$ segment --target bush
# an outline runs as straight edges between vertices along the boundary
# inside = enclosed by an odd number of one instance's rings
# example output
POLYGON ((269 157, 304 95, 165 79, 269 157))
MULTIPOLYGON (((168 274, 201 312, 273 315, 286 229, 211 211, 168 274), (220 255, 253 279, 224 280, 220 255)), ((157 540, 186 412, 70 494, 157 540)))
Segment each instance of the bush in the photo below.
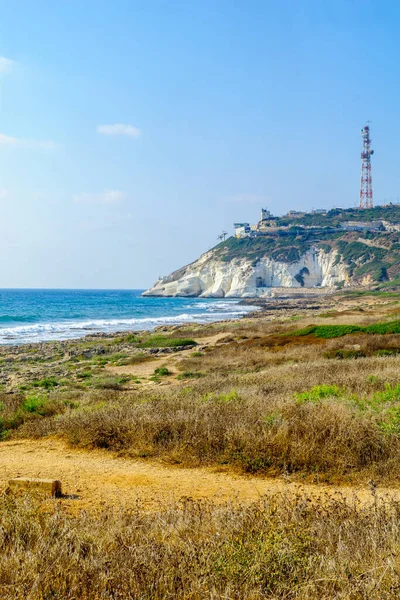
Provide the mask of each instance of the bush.
POLYGON ((46 397, 42 396, 28 396, 24 402, 21 407, 22 410, 30 413, 45 414, 45 407, 48 401, 46 397))
POLYGON ((53 389, 59 385, 59 383, 55 377, 46 377, 40 380, 33 381, 32 386, 35 387, 41 387, 47 390, 49 390, 53 389))
POLYGON ((396 334, 400 333, 400 320, 386 323, 378 323, 364 327, 356 325, 311 325, 305 328, 291 332, 287 335, 296 336, 304 336, 312 334, 319 338, 330 339, 343 336, 354 333, 381 334, 396 334))
POLYGON ((330 359, 355 359, 362 358, 366 356, 364 352, 360 350, 340 349, 335 350, 331 350, 324 352, 323 357, 330 359))
POLYGON ((123 385, 130 381, 131 377, 128 375, 123 376, 111 377, 113 376, 108 377, 100 378, 94 381, 94 386, 99 389, 121 390, 123 389, 123 385))
POLYGON ((295 394, 295 397, 298 403, 309 402, 316 402, 322 399, 331 398, 331 397, 336 398, 343 395, 344 390, 339 388, 337 385, 326 385, 322 384, 313 387, 307 391, 300 393, 295 394))
POLYGON ((153 356, 150 355, 145 353, 139 353, 120 360, 118 364, 121 366, 123 366, 141 364, 148 361, 154 360, 153 356))
POLYGON ((400 348, 386 348, 384 349, 380 349, 376 351, 376 356, 382 357, 389 356, 397 356, 400 352, 400 348))
POLYGON ((200 378, 204 376, 204 374, 199 372, 191 372, 187 371, 178 375, 177 378, 179 380, 189 379, 193 379, 200 378))
POLYGON ((129 343, 135 344, 139 342, 140 341, 137 335, 133 334, 128 334, 130 335, 126 336, 125 341, 129 343))
POLYGON ((172 374, 170 370, 166 367, 165 366, 161 366, 161 367, 156 368, 154 372, 154 375, 159 376, 168 376, 172 374))
POLYGON ((198 343, 191 339, 170 338, 171 337, 160 335, 153 335, 143 342, 137 345, 141 348, 169 348, 167 347, 175 348, 181 346, 196 346, 198 343))

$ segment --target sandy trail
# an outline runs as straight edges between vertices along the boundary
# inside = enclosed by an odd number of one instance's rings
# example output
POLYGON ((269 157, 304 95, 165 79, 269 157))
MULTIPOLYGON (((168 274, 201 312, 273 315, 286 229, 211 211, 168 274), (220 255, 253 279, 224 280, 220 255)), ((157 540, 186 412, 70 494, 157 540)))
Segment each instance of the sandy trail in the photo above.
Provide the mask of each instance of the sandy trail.
MULTIPOLYGON (((139 500, 142 508, 153 509, 158 508, 173 500, 180 500, 184 498, 207 499, 217 502, 230 501, 253 501, 262 495, 286 491, 290 493, 306 493, 322 502, 337 492, 349 499, 356 493, 362 502, 373 501, 368 485, 338 488, 333 486, 291 483, 283 478, 271 479, 241 476, 218 471, 214 468, 195 468, 191 469, 166 466, 160 463, 122 458, 106 450, 95 450, 91 451, 72 449, 59 439, 40 440, 23 440, 4 442, 0 445, 0 489, 6 489, 9 479, 20 476, 58 479, 62 481, 64 494, 77 495, 77 499, 63 499, 59 501, 73 512, 85 509, 97 510, 113 507, 133 507, 139 500)), ((382 489, 378 489, 379 495, 388 494, 393 497, 400 498, 400 489, 382 489)))
MULTIPOLYGON (((182 360, 189 357, 192 352, 197 349, 180 351, 155 357, 150 361, 133 365, 117 366, 107 366, 106 371, 114 375, 133 375, 142 378, 148 378, 152 376, 156 368, 163 366, 167 366, 173 376, 179 374, 178 364, 182 360)), ((214 346, 217 343, 228 336, 228 332, 222 332, 214 335, 202 338, 196 338, 198 345, 202 348, 214 346)), ((176 385, 181 383, 174 378, 165 378, 162 382, 163 385, 167 385, 172 384, 176 385)), ((150 381, 149 383, 154 383, 150 381)))

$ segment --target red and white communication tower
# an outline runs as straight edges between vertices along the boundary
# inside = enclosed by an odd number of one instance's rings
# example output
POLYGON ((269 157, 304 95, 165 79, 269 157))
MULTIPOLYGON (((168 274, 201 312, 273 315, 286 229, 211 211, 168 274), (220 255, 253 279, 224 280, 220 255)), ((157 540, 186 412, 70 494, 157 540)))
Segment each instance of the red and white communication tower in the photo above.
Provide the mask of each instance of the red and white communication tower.
POLYGON ((359 208, 373 208, 372 172, 371 169, 371 157, 375 151, 371 149, 370 128, 368 123, 361 131, 363 142, 363 147, 361 155, 362 165, 360 191, 360 199, 359 208))

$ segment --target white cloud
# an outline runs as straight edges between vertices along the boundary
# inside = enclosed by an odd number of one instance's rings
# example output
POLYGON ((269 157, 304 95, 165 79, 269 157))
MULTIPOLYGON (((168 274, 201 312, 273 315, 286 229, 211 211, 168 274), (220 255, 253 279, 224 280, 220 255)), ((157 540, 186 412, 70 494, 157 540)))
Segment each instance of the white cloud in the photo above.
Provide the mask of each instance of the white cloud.
POLYGON ((141 134, 141 130, 129 124, 125 124, 119 123, 120 124, 102 125, 97 125, 97 132, 104 135, 113 136, 118 136, 139 137, 141 134))
POLYGON ((114 205, 123 203, 127 199, 128 195, 124 192, 120 190, 107 190, 101 193, 81 193, 73 195, 73 201, 79 204, 114 205))
POLYGON ((5 73, 10 72, 14 65, 15 64, 13 60, 0 56, 0 73, 5 73))
POLYGON ((8 190, 4 188, 0 188, 0 200, 5 199, 9 197, 9 192, 8 190))
POLYGON ((0 146, 19 147, 23 147, 33 149, 39 149, 52 150, 56 149, 59 145, 55 142, 50 140, 36 140, 20 138, 15 137, 0 133, 0 146))

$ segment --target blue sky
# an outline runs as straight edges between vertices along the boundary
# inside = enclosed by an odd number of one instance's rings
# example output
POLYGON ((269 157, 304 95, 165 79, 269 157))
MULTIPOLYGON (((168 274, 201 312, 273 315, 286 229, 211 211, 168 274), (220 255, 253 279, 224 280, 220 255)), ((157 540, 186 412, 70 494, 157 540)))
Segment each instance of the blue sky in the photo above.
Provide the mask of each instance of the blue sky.
POLYGON ((373 178, 376 203, 400 198, 397 139, 400 135, 399 110, 400 2, 383 0, 205 0, 199 1, 113 0, 0 0, 0 252, 1 258, 0 287, 141 288, 193 259, 216 243, 217 235, 224 229, 231 232, 232 221, 256 220, 262 205, 279 215, 290 209, 354 205, 358 198, 361 142, 360 129, 370 118, 374 155, 373 178))

